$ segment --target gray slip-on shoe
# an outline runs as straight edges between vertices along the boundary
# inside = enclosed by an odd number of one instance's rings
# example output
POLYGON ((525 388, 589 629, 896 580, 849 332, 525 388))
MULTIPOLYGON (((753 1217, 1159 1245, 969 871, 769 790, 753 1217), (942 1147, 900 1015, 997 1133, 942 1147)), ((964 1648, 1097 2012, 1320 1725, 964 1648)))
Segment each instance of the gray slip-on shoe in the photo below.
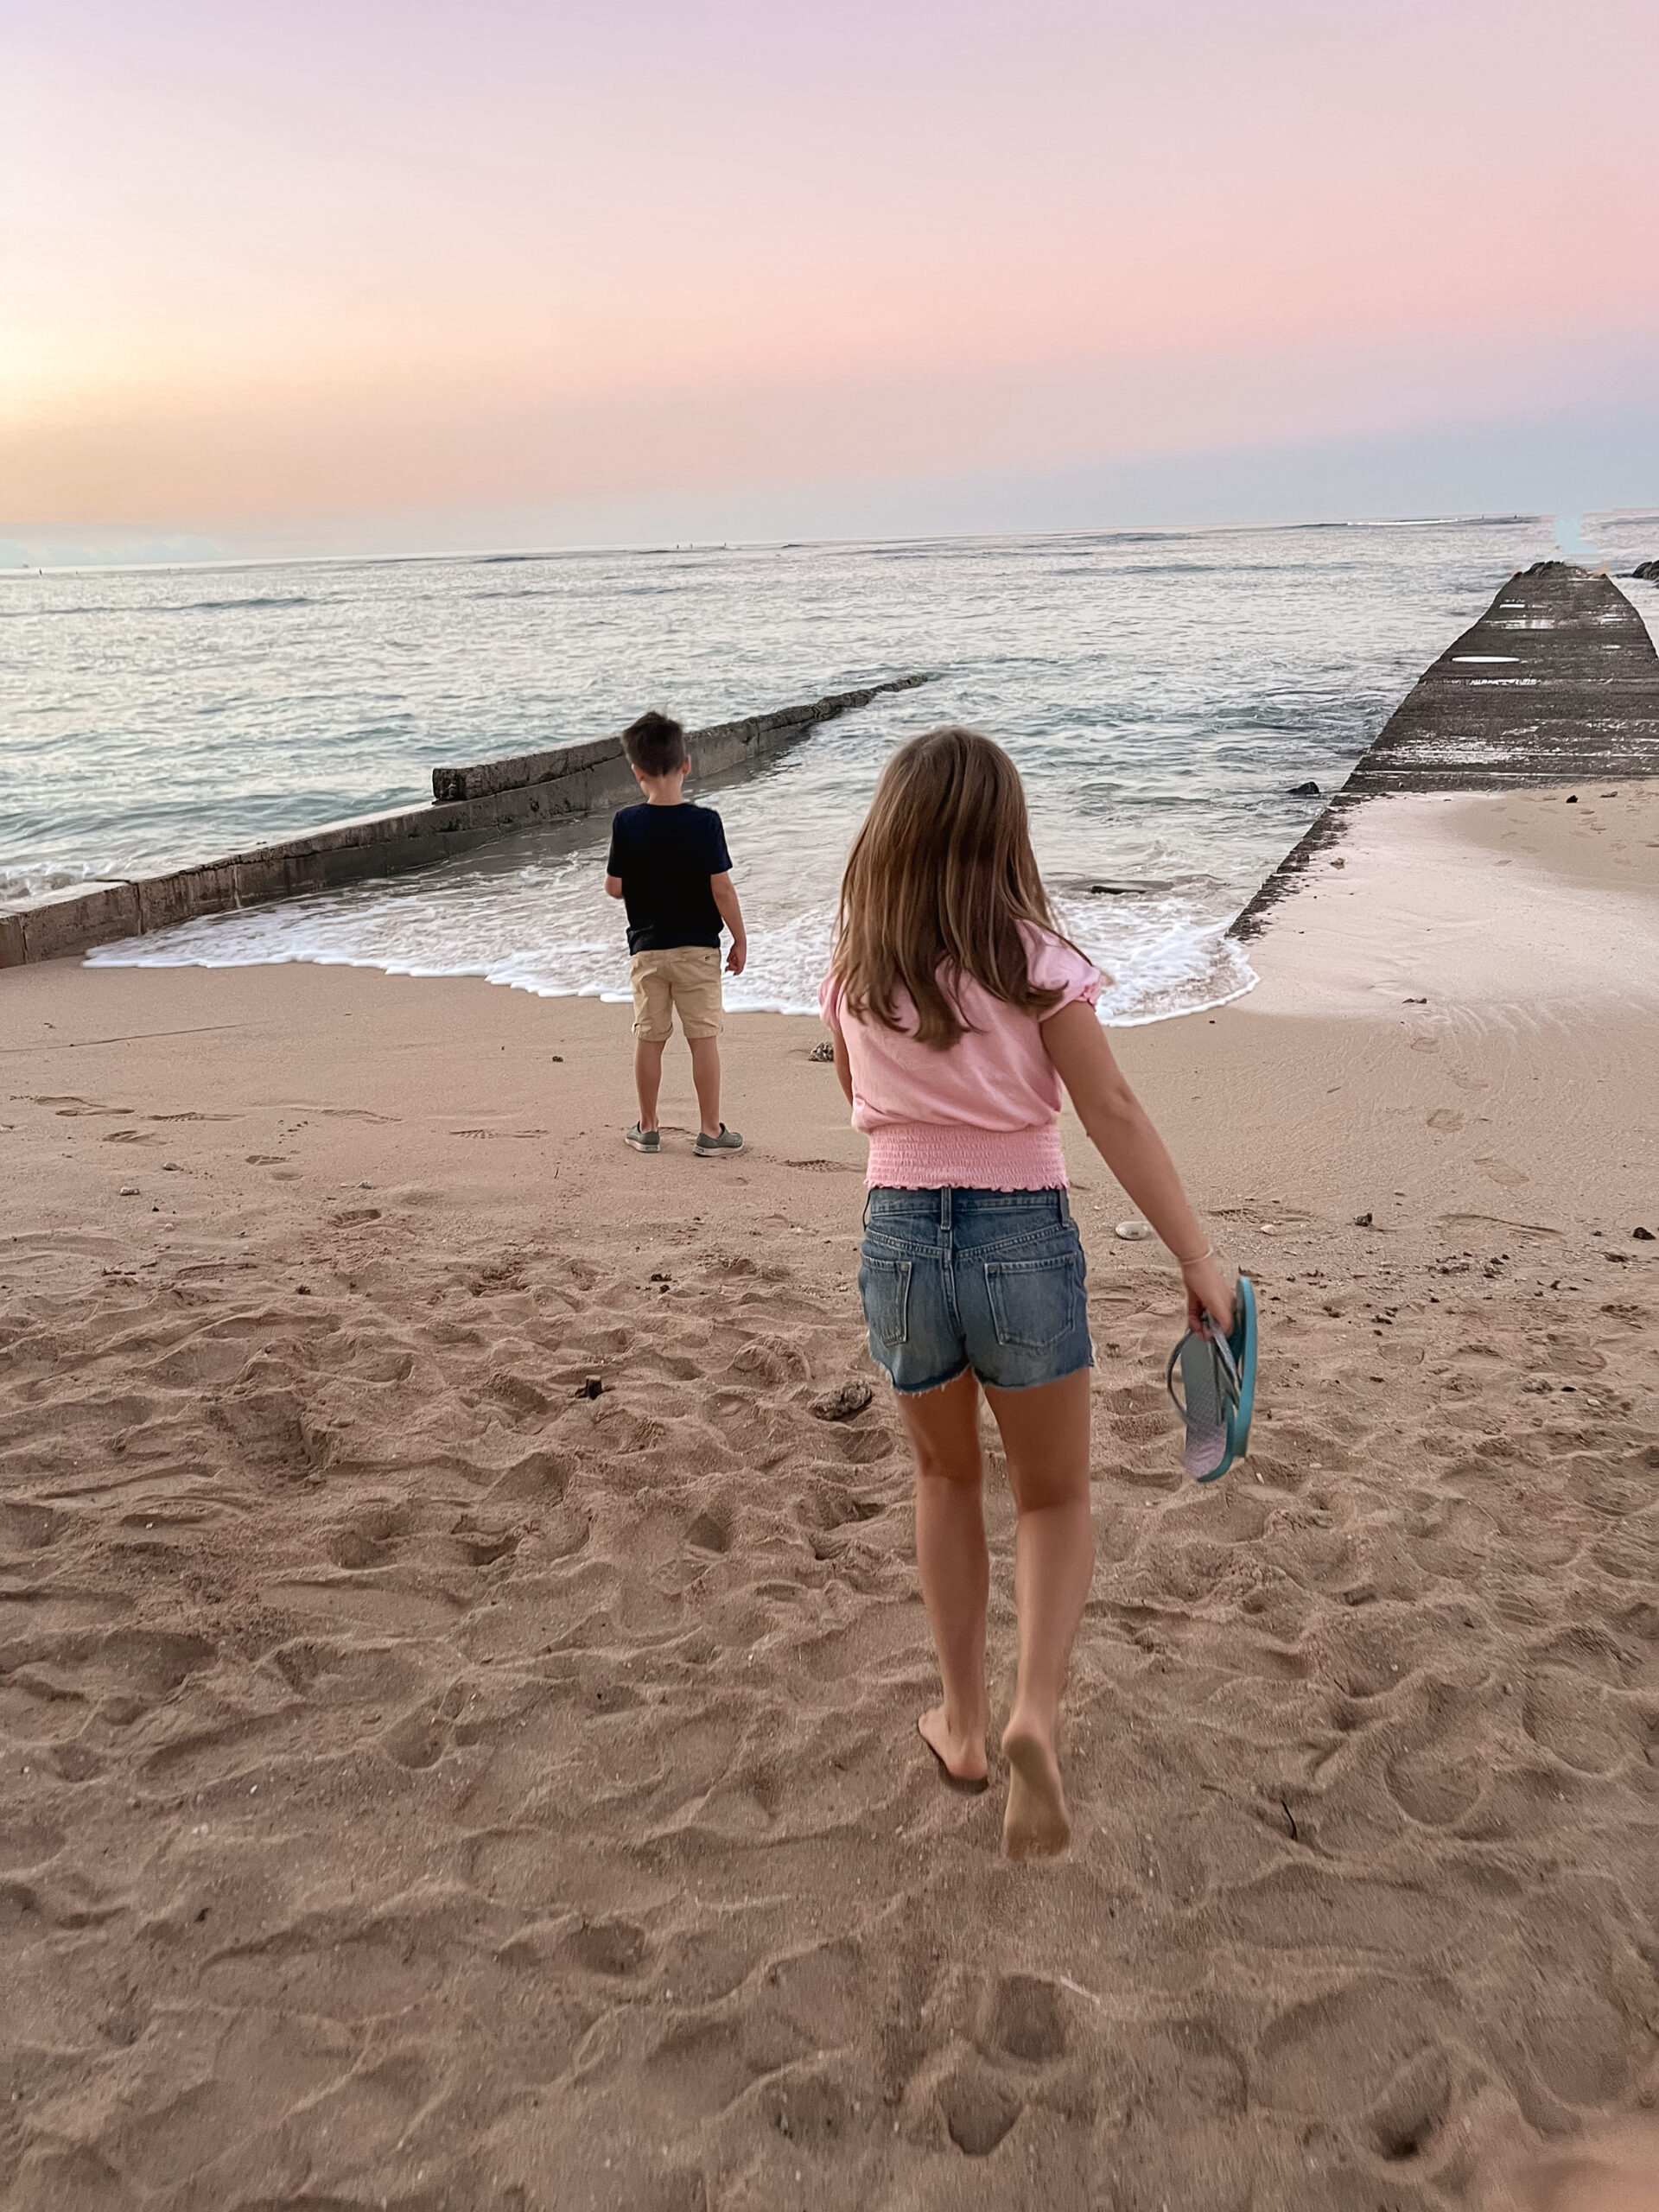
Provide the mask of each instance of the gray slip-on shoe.
POLYGON ((742 1150, 744 1141, 741 1134, 728 1129, 722 1122, 718 1136, 710 1136, 700 1131, 696 1141, 695 1150, 698 1156, 712 1156, 721 1154, 742 1150))
POLYGON ((637 1123, 625 1132, 625 1141, 638 1151, 652 1154, 659 1153, 661 1147, 660 1131, 654 1129, 646 1133, 637 1123))

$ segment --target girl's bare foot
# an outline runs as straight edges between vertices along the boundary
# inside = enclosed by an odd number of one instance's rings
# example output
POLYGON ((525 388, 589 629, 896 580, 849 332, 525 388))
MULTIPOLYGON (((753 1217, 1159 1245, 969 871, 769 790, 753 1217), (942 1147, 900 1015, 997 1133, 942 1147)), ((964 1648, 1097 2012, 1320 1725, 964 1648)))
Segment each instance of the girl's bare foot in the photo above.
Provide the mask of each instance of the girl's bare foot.
POLYGON ((1052 1743, 1032 1725, 1012 1719, 1002 1738, 1002 1748, 1010 1765, 1010 1785, 1003 1831, 1005 1854, 1014 1861, 1064 1853, 1071 1842, 1071 1820, 1052 1743))
POLYGON ((920 1715, 917 1725, 919 1734, 935 1755, 950 1780, 974 1789, 983 1788, 989 1778, 982 1724, 976 1732, 952 1732, 948 1724, 945 1706, 942 1703, 920 1715))

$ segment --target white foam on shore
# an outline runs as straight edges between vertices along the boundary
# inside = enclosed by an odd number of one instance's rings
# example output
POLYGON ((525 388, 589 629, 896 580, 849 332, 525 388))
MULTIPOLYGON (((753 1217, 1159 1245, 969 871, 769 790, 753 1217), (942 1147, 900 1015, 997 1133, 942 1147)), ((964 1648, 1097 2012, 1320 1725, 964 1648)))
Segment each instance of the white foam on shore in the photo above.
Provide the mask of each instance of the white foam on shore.
MULTIPOLYGON (((605 898, 590 868, 569 861, 469 882, 408 877, 212 917, 96 949, 87 964, 102 967, 236 967, 297 963, 362 967, 404 976, 474 977, 545 997, 586 995, 623 1003, 631 998, 620 908, 605 898)), ((1173 891, 1103 909, 1095 899, 1057 900, 1056 920, 1109 977, 1100 1003, 1103 1020, 1114 1026, 1137 1026, 1224 1004, 1253 988, 1256 976, 1221 921, 1195 912, 1192 894, 1173 891)), ((834 915, 824 906, 791 915, 758 902, 749 916, 752 957, 743 976, 725 977, 725 1001, 730 1011, 816 1014, 817 984, 828 964, 834 915)))

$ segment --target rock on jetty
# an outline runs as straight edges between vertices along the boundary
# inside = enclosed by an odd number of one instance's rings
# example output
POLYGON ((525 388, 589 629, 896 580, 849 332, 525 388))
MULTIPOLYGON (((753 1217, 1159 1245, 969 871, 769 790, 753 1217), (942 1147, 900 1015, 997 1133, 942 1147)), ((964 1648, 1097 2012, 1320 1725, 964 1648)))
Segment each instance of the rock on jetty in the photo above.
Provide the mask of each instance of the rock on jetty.
MULTIPOLYGON (((79 885, 34 900, 0 907, 0 969, 74 953, 200 916, 432 865, 528 826, 571 819, 634 794, 632 776, 618 738, 611 736, 465 767, 435 769, 431 804, 349 820, 167 874, 79 885)), ((700 778, 721 774, 784 749, 817 724, 868 703, 881 693, 916 687, 930 678, 917 673, 689 733, 700 778)))
POLYGON ((1346 815, 1370 796, 1395 791, 1459 791, 1659 775, 1659 657, 1640 614, 1607 576, 1552 560, 1516 574, 1482 617, 1427 669, 1354 767, 1343 788, 1233 923, 1230 934, 1245 940, 1260 933, 1268 913, 1316 857, 1340 839, 1346 815))

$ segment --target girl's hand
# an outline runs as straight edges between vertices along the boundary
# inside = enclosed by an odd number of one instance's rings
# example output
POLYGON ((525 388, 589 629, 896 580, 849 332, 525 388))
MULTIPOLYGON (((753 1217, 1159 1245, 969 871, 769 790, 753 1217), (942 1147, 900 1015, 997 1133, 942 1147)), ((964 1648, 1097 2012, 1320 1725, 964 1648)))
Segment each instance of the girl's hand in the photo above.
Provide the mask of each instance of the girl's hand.
POLYGON ((1186 1294, 1188 1327, 1196 1332, 1202 1332, 1205 1314, 1208 1314, 1225 1337, 1230 1335, 1234 1324, 1234 1299, 1230 1287, 1214 1255, 1208 1255, 1181 1268, 1186 1294))

